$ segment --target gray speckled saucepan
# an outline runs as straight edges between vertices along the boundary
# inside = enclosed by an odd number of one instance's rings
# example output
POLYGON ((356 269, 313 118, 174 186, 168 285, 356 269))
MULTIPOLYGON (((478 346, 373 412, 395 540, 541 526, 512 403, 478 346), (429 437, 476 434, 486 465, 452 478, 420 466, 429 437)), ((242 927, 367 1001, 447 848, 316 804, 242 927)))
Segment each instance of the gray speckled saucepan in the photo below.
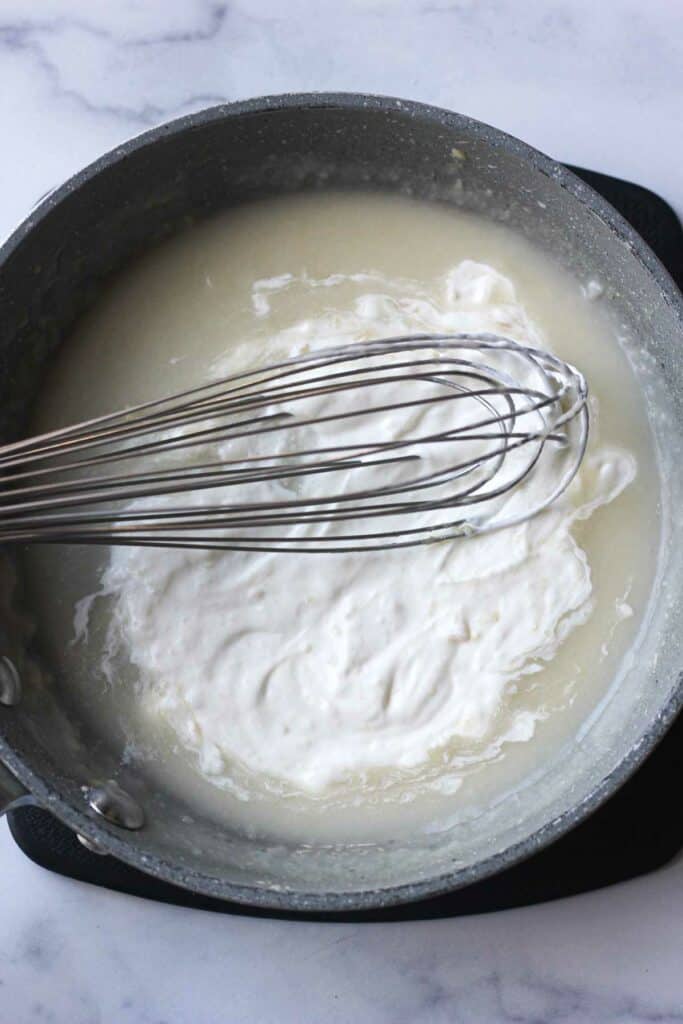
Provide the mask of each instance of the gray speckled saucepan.
POLYGON ((559 164, 508 135, 456 113, 391 98, 343 95, 283 95, 217 107, 161 126, 115 149, 49 195, 0 249, 0 426, 5 438, 17 437, 39 389, 43 366, 110 275, 140 251, 218 209, 262 196, 323 187, 388 190, 460 205, 516 227, 584 279, 597 275, 613 297, 619 321, 640 357, 635 367, 649 407, 662 484, 662 555, 637 658, 625 672, 599 717, 547 765, 541 782, 457 828, 379 845, 299 846, 253 840, 200 817, 176 795, 151 787, 133 765, 122 766, 116 742, 94 733, 58 678, 49 695, 32 684, 20 646, 7 622, 0 632, 0 753, 0 812, 25 801, 47 808, 91 845, 155 876, 197 892, 262 907, 306 911, 380 907, 427 897, 480 880, 536 852, 587 816, 631 774, 663 734, 682 704, 680 602, 683 585, 683 547, 676 512, 683 505, 683 364, 681 354, 683 300, 663 267, 629 225, 597 194, 559 164))

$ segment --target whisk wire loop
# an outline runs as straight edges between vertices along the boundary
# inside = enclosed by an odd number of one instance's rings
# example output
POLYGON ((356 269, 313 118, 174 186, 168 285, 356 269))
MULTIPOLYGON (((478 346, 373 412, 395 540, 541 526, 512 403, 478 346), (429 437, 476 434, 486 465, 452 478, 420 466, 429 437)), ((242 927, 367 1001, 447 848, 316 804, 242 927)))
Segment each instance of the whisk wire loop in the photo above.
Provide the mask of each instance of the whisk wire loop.
POLYGON ((547 509, 568 488, 585 456, 589 427, 586 381, 577 369, 552 354, 495 334, 414 334, 323 349, 213 380, 183 391, 0 447, 0 542, 19 543, 137 544, 151 546, 247 551, 325 552, 383 550, 470 536, 522 522, 547 509), (514 500, 523 482, 531 480, 550 446, 554 471, 543 491, 521 504, 514 500), (319 479, 337 482, 321 492, 319 479), (190 500, 168 504, 173 494, 190 500))

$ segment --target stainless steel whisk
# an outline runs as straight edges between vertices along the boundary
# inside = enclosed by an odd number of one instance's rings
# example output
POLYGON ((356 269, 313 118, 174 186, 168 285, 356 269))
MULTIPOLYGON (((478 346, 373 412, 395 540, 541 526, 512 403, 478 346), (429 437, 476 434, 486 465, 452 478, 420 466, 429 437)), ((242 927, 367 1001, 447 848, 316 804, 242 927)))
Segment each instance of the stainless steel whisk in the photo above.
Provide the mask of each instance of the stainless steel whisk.
POLYGON ((586 381, 578 370, 550 353, 492 334, 419 334, 319 350, 191 388, 183 392, 0 447, 0 542, 114 544, 255 551, 326 552, 375 550, 423 544, 478 534, 528 519, 550 506, 570 485, 585 453, 589 427, 586 381), (549 447, 558 466, 549 486, 529 504, 506 511, 506 505, 524 481, 530 480, 549 447), (383 439, 372 435, 372 427, 398 414, 406 418, 405 432, 383 439), (336 444, 334 430, 343 423, 351 427, 368 423, 368 436, 336 444), (445 405, 454 411, 453 421, 435 430, 428 425, 428 410, 445 405), (209 462, 177 462, 207 445, 221 446, 209 462), (230 447, 248 438, 257 442, 258 452, 242 456, 230 447), (305 494, 306 481, 323 476, 330 490, 305 494), (324 444, 307 442, 313 427, 323 431, 324 444), (273 485, 266 494, 248 494, 253 485, 273 485), (168 504, 167 495, 178 495, 178 503, 168 504), (272 437, 273 447, 260 452, 272 437))

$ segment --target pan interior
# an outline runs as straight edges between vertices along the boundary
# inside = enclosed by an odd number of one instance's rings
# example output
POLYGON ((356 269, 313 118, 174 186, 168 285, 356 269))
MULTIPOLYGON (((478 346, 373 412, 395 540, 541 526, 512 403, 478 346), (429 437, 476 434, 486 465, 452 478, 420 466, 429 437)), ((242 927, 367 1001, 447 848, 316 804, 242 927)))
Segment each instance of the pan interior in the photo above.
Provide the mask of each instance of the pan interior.
MULTIPOLYGON (((141 251, 140 217, 148 224, 147 239, 178 232, 184 221, 257 196, 332 185, 343 189, 394 191, 479 212, 524 234, 584 282, 596 277, 604 286, 625 353, 645 398, 654 447, 640 456, 649 505, 641 507, 643 552, 654 562, 653 546, 670 544, 672 495, 680 485, 672 458, 680 449, 676 368, 671 352, 679 329, 673 308, 662 300, 656 280, 595 213, 521 156, 466 122, 452 125, 466 159, 447 153, 441 124, 393 113, 351 110, 303 110, 209 123, 189 141, 182 133, 132 154, 124 165, 113 164, 54 209, 2 268, 7 281, 29 265, 38 282, 11 338, 5 330, 5 355, 21 379, 26 404, 40 383, 46 341, 56 349, 89 298, 92 302, 111 273, 141 251), (428 168, 423 152, 404 166, 394 164, 396 132, 412 146, 427 146, 433 161, 428 168), (255 157, 285 127, 286 152, 264 163, 255 157), (304 155, 306 133, 314 126, 321 145, 315 161, 304 155), (105 220, 113 240, 103 253, 93 248, 105 220), (177 180, 166 172, 153 188, 153 178, 168 162, 170 142, 177 180), (233 134, 253 140, 254 157, 242 146, 236 159, 233 134), (57 246, 59 219, 70 218, 66 241, 57 246), (657 458, 669 467, 657 493, 657 458), (352 141, 343 153, 337 144, 340 132, 352 141), (117 201, 105 202, 106 178, 117 201), (48 255, 38 264, 33 245, 48 255), (365 124, 361 146, 357 129, 365 124)), ((218 893, 233 884, 287 892, 343 893, 423 882, 453 871, 463 871, 521 841, 589 795, 639 741, 672 692, 677 643, 670 619, 679 597, 674 555, 659 566, 655 597, 646 612, 647 592, 640 603, 648 627, 632 663, 623 665, 618 687, 569 749, 562 749, 529 800, 528 790, 449 831, 382 841, 364 834, 351 845, 332 835, 327 844, 307 844, 292 836, 254 839, 217 821, 211 812, 198 815, 173 788, 148 779, 133 763, 120 768, 121 745, 113 722, 104 730, 83 692, 72 702, 58 651, 51 651, 55 677, 48 694, 30 683, 19 715, 2 712, 0 723, 10 741, 41 771, 54 772, 57 788, 79 803, 79 785, 116 773, 147 807, 149 826, 130 837, 133 853, 171 862, 188 885, 210 887, 197 874, 209 876, 218 893)), ((51 572, 60 573, 58 551, 51 572)))

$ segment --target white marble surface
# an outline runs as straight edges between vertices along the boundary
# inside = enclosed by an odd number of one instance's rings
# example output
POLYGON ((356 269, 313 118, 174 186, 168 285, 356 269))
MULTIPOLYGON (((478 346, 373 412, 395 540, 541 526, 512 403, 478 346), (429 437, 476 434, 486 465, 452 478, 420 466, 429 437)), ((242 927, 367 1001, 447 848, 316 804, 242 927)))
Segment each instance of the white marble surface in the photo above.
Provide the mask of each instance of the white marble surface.
MULTIPOLYGON (((511 131, 559 158, 636 180, 659 191, 683 213, 683 7, 675 0, 420 0, 236 0, 226 5, 198 0, 126 0, 95 4, 83 0, 0 0, 0 237, 18 223, 41 194, 105 150, 160 120, 227 99, 280 91, 345 89, 401 95, 452 107, 511 131)), ((229 1022, 517 1022, 614 1022, 618 1024, 683 1021, 683 859, 649 878, 547 906, 460 920, 401 925, 326 925, 229 918, 150 904, 64 880, 37 869, 17 852, 3 823, 0 828, 0 1024, 25 1022, 187 1024, 229 1022)))

